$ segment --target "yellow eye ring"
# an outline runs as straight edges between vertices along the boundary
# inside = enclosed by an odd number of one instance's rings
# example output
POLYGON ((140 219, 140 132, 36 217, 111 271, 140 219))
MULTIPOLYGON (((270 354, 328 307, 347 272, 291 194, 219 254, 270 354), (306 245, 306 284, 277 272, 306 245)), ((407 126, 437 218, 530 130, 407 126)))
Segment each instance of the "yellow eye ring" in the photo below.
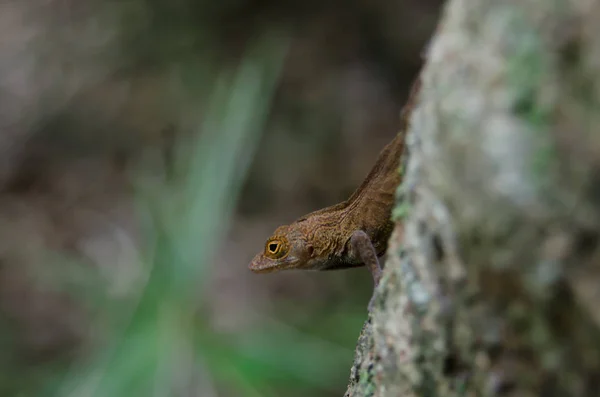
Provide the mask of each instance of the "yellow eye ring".
POLYGON ((268 240, 265 246, 265 255, 269 257, 277 259, 282 257, 286 255, 288 246, 286 241, 279 238, 274 238, 268 240))
POLYGON ((268 250, 270 254, 276 255, 279 251, 281 248, 281 243, 277 242, 270 242, 268 245, 268 250))

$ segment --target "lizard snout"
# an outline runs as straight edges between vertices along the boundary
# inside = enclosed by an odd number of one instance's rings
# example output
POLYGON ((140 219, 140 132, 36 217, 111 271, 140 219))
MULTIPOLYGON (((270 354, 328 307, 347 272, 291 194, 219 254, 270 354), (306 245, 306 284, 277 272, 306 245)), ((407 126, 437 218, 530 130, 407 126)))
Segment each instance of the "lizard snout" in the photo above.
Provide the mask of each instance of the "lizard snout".
POLYGON ((255 273, 267 273, 272 272, 277 270, 277 264, 271 260, 267 258, 262 254, 257 254, 253 259, 248 266, 249 269, 255 273))

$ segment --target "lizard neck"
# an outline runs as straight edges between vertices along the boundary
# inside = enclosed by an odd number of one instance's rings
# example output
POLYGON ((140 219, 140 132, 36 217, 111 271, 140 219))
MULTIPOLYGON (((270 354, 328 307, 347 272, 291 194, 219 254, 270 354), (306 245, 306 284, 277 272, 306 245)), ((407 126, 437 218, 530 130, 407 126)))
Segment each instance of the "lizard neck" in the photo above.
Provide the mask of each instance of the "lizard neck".
POLYGON ((420 80, 418 77, 412 88, 407 102, 402 111, 400 128, 398 133, 395 137, 380 153, 374 165, 362 183, 346 201, 308 214, 295 221, 306 225, 306 233, 318 246, 323 245, 319 251, 324 255, 341 255, 347 242, 354 231, 363 230, 371 239, 378 254, 383 253, 387 247, 387 242, 393 228, 391 213, 395 200, 395 191, 401 181, 400 163, 402 159, 405 146, 405 135, 408 128, 408 120, 415 103, 416 97, 420 87, 420 80))
POLYGON ((374 166, 360 186, 346 201, 308 214, 296 220, 297 226, 314 249, 314 261, 307 267, 317 270, 324 270, 361 264, 358 258, 353 257, 348 247, 348 243, 353 233, 358 230, 364 231, 370 238, 378 254, 382 254, 387 247, 387 240, 393 227, 391 220, 391 212, 395 199, 395 190, 400 181, 399 167, 401 154, 404 146, 403 141, 403 134, 398 134, 381 152, 374 166))

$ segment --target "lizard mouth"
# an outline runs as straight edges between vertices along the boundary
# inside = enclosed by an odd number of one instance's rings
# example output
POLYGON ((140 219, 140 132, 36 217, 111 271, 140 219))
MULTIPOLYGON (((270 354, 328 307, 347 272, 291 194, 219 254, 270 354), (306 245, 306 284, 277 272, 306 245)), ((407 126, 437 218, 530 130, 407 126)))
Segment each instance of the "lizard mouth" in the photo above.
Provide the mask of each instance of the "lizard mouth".
POLYGON ((274 271, 281 270, 274 266, 270 267, 259 267, 251 263, 249 267, 249 269, 253 272, 258 274, 269 273, 276 272, 274 271))
POLYGON ((285 269, 290 267, 293 265, 286 263, 275 263, 267 258, 260 254, 258 254, 247 267, 254 273, 270 273, 285 269))

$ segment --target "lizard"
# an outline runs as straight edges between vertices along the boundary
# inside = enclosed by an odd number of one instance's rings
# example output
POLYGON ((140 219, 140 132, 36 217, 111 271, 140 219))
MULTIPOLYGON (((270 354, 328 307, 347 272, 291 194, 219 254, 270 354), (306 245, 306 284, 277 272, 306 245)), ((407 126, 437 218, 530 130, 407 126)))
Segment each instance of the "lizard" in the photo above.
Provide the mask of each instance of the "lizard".
MULTIPOLYGON (((362 266, 366 266, 372 275, 375 289, 379 284, 382 276, 382 270, 379 260, 386 252, 388 240, 394 227, 391 217, 392 208, 395 202, 395 191, 401 180, 400 164, 405 145, 405 137, 409 124, 409 118, 420 87, 420 81, 418 77, 411 89, 408 100, 401 113, 399 131, 393 139, 380 153, 371 170, 361 184, 348 199, 340 203, 307 214, 286 225, 279 226, 267 240, 263 250, 254 257, 248 266, 250 270, 256 273, 267 273, 289 269, 316 270, 320 271, 344 269, 362 266)), ((372 298, 368 309, 372 307, 372 298)))

